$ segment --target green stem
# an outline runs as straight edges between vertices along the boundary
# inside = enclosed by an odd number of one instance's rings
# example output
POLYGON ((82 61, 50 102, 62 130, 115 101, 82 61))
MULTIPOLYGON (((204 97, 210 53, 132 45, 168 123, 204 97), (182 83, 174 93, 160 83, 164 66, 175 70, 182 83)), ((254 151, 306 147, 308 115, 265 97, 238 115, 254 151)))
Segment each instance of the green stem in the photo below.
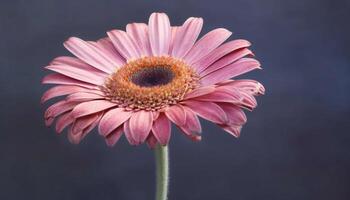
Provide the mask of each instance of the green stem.
POLYGON ((168 186, 168 177, 169 171, 168 162, 169 164, 168 155, 168 147, 166 146, 157 145, 155 149, 156 165, 156 179, 157 177, 156 184, 156 200, 167 200, 168 186))

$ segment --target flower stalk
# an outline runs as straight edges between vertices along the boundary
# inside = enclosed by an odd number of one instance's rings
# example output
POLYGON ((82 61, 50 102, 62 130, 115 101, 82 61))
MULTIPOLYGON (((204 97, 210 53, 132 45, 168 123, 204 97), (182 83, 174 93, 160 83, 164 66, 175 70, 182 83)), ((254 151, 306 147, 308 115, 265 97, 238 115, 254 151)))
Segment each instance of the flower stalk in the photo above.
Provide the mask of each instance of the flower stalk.
POLYGON ((155 149, 156 165, 156 200, 167 200, 168 187, 169 171, 169 167, 168 150, 168 146, 165 146, 157 145, 155 149))

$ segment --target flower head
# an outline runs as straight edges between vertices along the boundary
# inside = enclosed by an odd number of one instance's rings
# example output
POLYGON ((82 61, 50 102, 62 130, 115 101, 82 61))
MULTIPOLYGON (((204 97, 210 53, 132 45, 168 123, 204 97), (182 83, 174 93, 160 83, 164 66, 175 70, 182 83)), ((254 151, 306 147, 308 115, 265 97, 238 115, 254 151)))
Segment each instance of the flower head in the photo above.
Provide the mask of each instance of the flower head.
POLYGON ((232 78, 261 67, 259 62, 252 58, 253 54, 248 48, 250 43, 242 39, 225 42, 231 34, 227 29, 219 28, 211 31, 198 40, 203 23, 202 18, 196 18, 192 17, 186 20, 182 26, 171 26, 167 15, 163 13, 153 13, 150 17, 148 25, 143 23, 131 23, 126 26, 126 31, 114 30, 108 32, 108 37, 95 41, 86 41, 73 37, 68 39, 63 45, 76 57, 61 56, 55 59, 45 68, 55 72, 44 77, 43 84, 57 84, 43 94, 42 103, 57 96, 65 96, 65 98, 50 106, 45 113, 45 123, 50 126, 56 118, 56 130, 59 134, 67 127, 69 140, 73 143, 78 143, 93 129, 98 126, 99 133, 103 136, 109 146, 113 146, 124 133, 130 144, 135 145, 147 142, 151 148, 156 144, 167 145, 171 135, 171 121, 187 136, 196 142, 201 139, 201 127, 198 116, 217 124, 235 137, 239 136, 242 125, 246 123, 246 117, 242 109, 252 110, 258 104, 253 96, 264 94, 264 87, 255 80, 232 80, 232 78))

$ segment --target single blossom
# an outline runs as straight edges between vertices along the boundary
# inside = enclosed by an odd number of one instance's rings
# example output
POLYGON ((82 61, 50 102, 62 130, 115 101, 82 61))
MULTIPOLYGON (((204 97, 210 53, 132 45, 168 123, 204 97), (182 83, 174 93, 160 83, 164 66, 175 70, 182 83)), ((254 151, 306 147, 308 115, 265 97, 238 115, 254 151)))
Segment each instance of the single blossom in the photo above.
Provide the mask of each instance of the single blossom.
POLYGON ((107 145, 112 146, 118 141, 123 133, 131 145, 137 145, 147 142, 152 149, 157 143, 163 145, 168 145, 171 134, 171 123, 175 124, 182 132, 192 140, 197 141, 201 140, 201 126, 198 116, 218 125, 226 131, 236 137, 240 135, 241 128, 247 120, 243 109, 252 110, 258 105, 254 96, 264 94, 265 89, 260 83, 254 80, 237 80, 232 78, 256 69, 260 69, 260 63, 253 58, 253 54, 248 48, 251 44, 247 40, 239 39, 223 43, 230 37, 231 32, 223 28, 218 28, 211 31, 198 40, 203 24, 202 18, 191 17, 180 26, 171 26, 167 15, 163 13, 153 13, 149 19, 148 25, 143 23, 131 23, 126 26, 126 31, 120 30, 112 30, 106 33, 109 36, 95 41, 85 41, 75 37, 69 38, 63 45, 76 57, 64 56, 56 58, 45 68, 54 72, 44 77, 43 84, 56 84, 42 95, 42 102, 60 96, 65 96, 63 100, 53 104, 45 111, 45 119, 46 125, 51 125, 56 118, 56 130, 59 134, 67 127, 69 140, 73 143, 78 143, 93 129, 97 126, 100 135, 104 137, 107 145))

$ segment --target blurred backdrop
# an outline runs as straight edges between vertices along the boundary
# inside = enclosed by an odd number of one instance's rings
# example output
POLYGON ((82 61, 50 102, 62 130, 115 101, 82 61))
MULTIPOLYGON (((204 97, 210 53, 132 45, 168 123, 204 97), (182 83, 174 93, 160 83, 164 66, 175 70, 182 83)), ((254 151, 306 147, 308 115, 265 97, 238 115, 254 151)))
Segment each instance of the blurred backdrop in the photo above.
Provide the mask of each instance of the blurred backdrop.
POLYGON ((203 140, 199 143, 192 143, 176 130, 173 134, 170 146, 171 165, 170 200, 233 200, 251 200, 260 199, 293 200, 297 199, 314 200, 330 199, 345 200, 350 199, 350 92, 350 47, 350 2, 346 0, 305 0, 301 1, 283 0, 197 0, 105 0, 101 1, 87 0, 1 0, 0 5, 0 116, 0 199, 53 200, 77 200, 154 199, 155 181, 153 152, 145 146, 130 147, 124 138, 113 148, 108 148, 95 130, 79 145, 70 144, 65 135, 57 136, 52 128, 44 127, 43 112, 49 104, 43 105, 39 103, 41 95, 49 87, 40 85, 41 78, 48 72, 42 69, 53 58, 62 55, 71 55, 61 44, 70 36, 77 36, 87 40, 94 40, 105 36, 105 32, 114 28, 123 29, 128 22, 147 22, 150 14, 155 11, 167 12, 173 24, 178 25, 190 16, 202 16, 205 24, 202 34, 217 27, 225 27, 234 32, 230 39, 245 38, 253 43, 252 47, 264 69, 243 76, 261 81, 267 89, 266 95, 258 98, 259 106, 253 113, 247 113, 248 121, 239 139, 234 138, 214 125, 203 121, 203 140))

